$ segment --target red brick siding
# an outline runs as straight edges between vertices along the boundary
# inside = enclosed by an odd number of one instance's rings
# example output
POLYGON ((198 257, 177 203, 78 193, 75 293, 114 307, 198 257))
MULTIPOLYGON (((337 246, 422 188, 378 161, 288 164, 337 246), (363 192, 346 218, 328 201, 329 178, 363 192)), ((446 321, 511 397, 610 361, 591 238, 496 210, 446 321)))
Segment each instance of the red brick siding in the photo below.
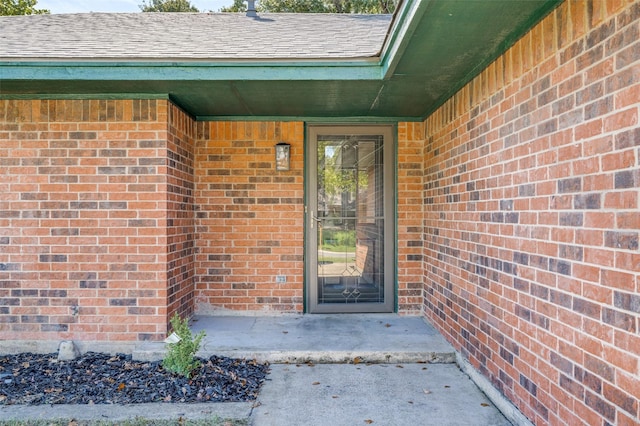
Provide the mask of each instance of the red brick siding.
POLYGON ((426 120, 424 163, 426 315, 464 355, 535 424, 639 424, 640 390, 640 254, 639 247, 640 130, 638 123, 640 84, 640 3, 629 1, 566 1, 426 120))
POLYGON ((48 340, 71 339, 96 341, 158 340, 166 333, 166 199, 162 195, 167 189, 163 162, 167 136, 167 102, 152 100, 39 100, 33 101, 1 100, 0 108, 0 339, 23 340, 48 340))
POLYGON ((304 127, 302 122, 200 122, 198 126, 198 137, 195 156, 196 168, 197 243, 196 268, 196 300, 200 308, 237 311, 301 312, 303 308, 303 181, 304 127), (289 171, 275 171, 274 145, 282 141, 291 144, 291 166, 289 171), (288 281, 283 284, 275 283, 276 275, 286 275, 288 281))
POLYGON ((398 256, 397 262, 398 280, 398 311, 403 314, 418 314, 422 312, 423 298, 423 224, 423 204, 421 195, 422 187, 423 163, 424 125, 420 123, 399 123, 398 127, 397 168, 397 196, 398 204, 397 208, 398 256))
POLYGON ((189 318, 194 313, 195 238, 195 226, 194 203, 195 199, 194 166, 195 121, 183 111, 174 105, 169 105, 169 131, 167 145, 167 173, 168 177, 167 196, 167 216, 168 262, 167 266, 168 306, 168 316, 169 320, 176 313, 183 318, 189 318))
MULTIPOLYGON (((196 298, 201 307, 245 311, 302 312, 303 291, 303 123, 223 122, 198 123, 174 105, 165 101, 145 100, 109 101, 93 100, 2 101, 0 113, 2 120, 0 162, 4 171, 0 209, 1 234, 0 239, 0 331, 5 339, 110 341, 160 340, 166 332, 167 320, 175 313, 187 318, 195 311, 196 298), (275 172, 273 146, 282 140, 291 144, 291 171, 275 172), (275 284, 275 275, 287 275, 287 284, 275 284)), ((421 311, 421 206, 415 195, 422 166, 418 153, 423 124, 399 125, 399 152, 403 162, 399 176, 400 225, 399 248, 399 309, 403 314, 421 311)))

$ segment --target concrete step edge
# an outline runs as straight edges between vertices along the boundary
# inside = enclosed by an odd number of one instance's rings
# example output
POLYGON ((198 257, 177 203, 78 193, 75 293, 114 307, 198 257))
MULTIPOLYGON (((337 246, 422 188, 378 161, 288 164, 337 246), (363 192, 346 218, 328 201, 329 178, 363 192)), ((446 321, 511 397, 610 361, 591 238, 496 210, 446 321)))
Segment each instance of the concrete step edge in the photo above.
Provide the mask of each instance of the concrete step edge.
MULTIPOLYGON (((309 351, 269 350, 221 350, 214 353, 201 351, 197 355, 203 358, 207 358, 213 355, 244 359, 255 359, 260 362, 268 362, 274 364, 295 364, 312 363, 316 364, 383 363, 395 364, 400 363, 456 363, 456 351, 419 351, 415 352, 401 351, 333 351, 329 350, 309 351)), ((163 359, 166 351, 159 348, 135 349, 132 355, 134 359, 142 361, 153 361, 163 359)))

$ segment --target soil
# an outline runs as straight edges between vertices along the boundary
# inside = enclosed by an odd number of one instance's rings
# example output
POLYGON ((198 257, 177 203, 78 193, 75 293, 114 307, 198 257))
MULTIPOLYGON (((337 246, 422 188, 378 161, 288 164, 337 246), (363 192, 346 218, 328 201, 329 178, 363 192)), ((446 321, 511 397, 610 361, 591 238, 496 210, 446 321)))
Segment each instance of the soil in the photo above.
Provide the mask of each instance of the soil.
POLYGON ((249 360, 213 356, 208 359, 198 358, 202 365, 193 372, 189 378, 171 373, 163 369, 161 361, 149 362, 133 361, 130 355, 122 354, 112 355, 88 352, 73 361, 58 361, 57 354, 38 354, 26 353, 14 355, 0 355, 0 403, 5 405, 22 404, 36 405, 45 404, 128 404, 158 402, 200 403, 205 402, 239 402, 255 400, 268 372, 268 365, 249 360))

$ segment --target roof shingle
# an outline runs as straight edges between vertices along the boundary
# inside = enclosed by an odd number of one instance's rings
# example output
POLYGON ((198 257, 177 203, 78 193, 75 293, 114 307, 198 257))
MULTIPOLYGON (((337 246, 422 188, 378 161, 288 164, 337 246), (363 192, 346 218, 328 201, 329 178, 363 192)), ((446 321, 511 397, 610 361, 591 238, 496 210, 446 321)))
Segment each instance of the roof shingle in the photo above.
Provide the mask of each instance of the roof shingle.
POLYGON ((377 56, 381 51, 392 17, 388 15, 322 14, 260 14, 256 19, 237 13, 90 13, 86 14, 65 14, 0 17, 0 58, 26 60, 142 60, 260 60, 351 59, 377 56))

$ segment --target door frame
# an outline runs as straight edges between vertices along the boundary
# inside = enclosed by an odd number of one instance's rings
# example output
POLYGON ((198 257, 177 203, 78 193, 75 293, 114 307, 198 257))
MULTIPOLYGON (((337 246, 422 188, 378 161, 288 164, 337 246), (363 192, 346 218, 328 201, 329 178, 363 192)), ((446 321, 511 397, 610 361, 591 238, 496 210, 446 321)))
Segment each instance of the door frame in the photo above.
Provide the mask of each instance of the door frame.
POLYGON ((305 214, 304 227, 304 308, 306 313, 388 313, 395 312, 397 307, 397 236, 397 232, 396 151, 397 126, 393 124, 307 124, 305 134, 305 158, 304 177, 305 187, 304 210, 305 214), (317 270, 318 266, 316 229, 312 223, 317 206, 317 138, 319 132, 335 134, 366 135, 384 135, 383 154, 384 232, 384 303, 352 303, 319 304, 317 298, 317 270))

